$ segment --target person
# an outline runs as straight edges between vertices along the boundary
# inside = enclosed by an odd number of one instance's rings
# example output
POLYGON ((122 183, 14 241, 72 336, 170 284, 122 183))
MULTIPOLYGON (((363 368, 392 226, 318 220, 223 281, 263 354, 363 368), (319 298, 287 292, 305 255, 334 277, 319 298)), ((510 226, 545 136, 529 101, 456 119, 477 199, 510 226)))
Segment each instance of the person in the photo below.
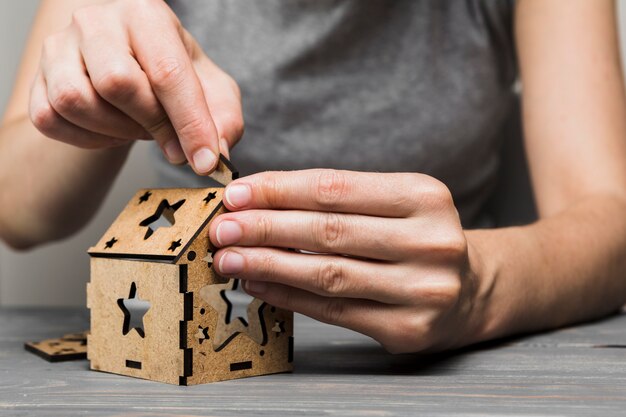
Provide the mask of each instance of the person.
POLYGON ((284 1, 116 0, 44 0, 38 13, 0 132, 0 237, 12 247, 23 249, 67 236, 85 224, 98 209, 136 139, 153 140, 169 164, 154 160, 165 182, 202 185, 222 152, 247 174, 225 188, 227 213, 213 221, 209 238, 219 249, 213 262, 218 273, 243 280, 247 292, 272 304, 369 335, 392 353, 450 349, 508 335, 553 328, 618 312, 626 298, 626 108, 613 1, 559 0, 477 1, 284 1), (492 227, 482 209, 497 177, 500 126, 512 112, 518 75, 521 87, 524 139, 538 211, 538 221, 518 227, 492 227), (246 114, 246 139, 233 150, 243 133, 246 114))

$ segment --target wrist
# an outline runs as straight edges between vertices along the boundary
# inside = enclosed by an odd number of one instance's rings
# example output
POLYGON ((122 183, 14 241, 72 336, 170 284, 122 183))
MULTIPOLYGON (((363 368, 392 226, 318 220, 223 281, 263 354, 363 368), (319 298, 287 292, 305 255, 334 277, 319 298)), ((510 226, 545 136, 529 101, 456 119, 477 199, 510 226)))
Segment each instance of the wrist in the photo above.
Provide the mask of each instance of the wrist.
POLYGON ((465 231, 468 244, 468 267, 467 278, 469 282, 471 302, 471 311, 469 315, 466 335, 464 344, 468 345, 495 338, 499 336, 499 330, 503 324, 499 322, 503 316, 498 313, 494 300, 495 289, 499 272, 498 259, 495 255, 494 251, 490 251, 488 243, 490 231, 484 230, 465 231))

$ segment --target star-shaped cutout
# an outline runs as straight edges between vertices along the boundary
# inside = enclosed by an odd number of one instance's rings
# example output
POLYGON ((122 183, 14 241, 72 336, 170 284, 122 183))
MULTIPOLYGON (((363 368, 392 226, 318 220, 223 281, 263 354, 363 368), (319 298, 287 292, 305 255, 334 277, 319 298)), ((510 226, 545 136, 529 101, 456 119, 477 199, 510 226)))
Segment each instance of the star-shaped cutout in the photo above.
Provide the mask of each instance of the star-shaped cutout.
POLYGON ((110 240, 105 243, 105 249, 109 249, 113 247, 114 244, 118 242, 118 241, 119 240, 114 237, 113 236, 110 240))
POLYGON ((286 332, 285 331, 284 326, 285 322, 276 320, 274 325, 271 330, 273 332, 275 332, 277 337, 282 333, 286 332))
POLYGON ((213 192, 209 192, 205 198, 202 200, 206 203, 204 204, 207 204, 212 200, 216 198, 216 193, 215 191, 213 192))
POLYGON ((139 199, 139 203, 137 204, 140 204, 144 202, 148 201, 149 197, 153 194, 149 191, 146 191, 139 199))
POLYGON ((208 332, 209 328, 207 327, 198 326, 198 330, 194 337, 199 340, 199 344, 202 344, 203 341, 209 339, 209 335, 208 332))
POLYGON ((184 199, 179 201, 172 205, 165 199, 163 199, 158 206, 154 214, 140 222, 139 226, 148 227, 144 236, 144 240, 148 239, 159 227, 170 227, 175 224, 175 220, 174 213, 183 205, 186 200, 184 199))
POLYGON ((136 294, 136 285, 133 281, 131 285, 128 298, 126 299, 121 298, 117 300, 118 305, 124 314, 124 319, 122 331, 122 335, 127 335, 131 330, 135 329, 139 335, 143 338, 145 335, 143 323, 143 319, 150 307, 150 303, 148 301, 140 299, 136 294))
POLYGON ((179 247, 183 244, 181 244, 181 239, 176 240, 178 241, 172 241, 170 246, 168 249, 168 250, 173 252, 179 247))
POLYGON ((231 315, 232 305, 228 299, 226 292, 236 290, 238 283, 238 279, 230 279, 227 283, 221 284, 212 284, 202 287, 199 292, 200 298, 202 299, 218 312, 217 324, 213 341, 213 349, 216 351, 223 349, 232 339, 240 333, 245 334, 258 344, 263 346, 267 341, 267 334, 263 317, 263 313, 266 303, 259 299, 255 298, 248 304, 247 309, 248 323, 243 318, 239 317, 232 321, 230 315, 231 315))

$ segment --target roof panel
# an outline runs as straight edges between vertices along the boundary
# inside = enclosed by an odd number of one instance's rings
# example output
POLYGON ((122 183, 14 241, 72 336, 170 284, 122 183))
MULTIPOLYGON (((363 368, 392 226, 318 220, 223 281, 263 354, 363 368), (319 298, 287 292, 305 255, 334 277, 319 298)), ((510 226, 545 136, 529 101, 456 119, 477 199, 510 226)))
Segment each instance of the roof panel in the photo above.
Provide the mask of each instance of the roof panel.
POLYGON ((143 189, 138 191, 95 246, 89 249, 88 253, 93 256, 104 257, 116 257, 173 260, 221 203, 224 188, 176 188, 174 189, 143 189))

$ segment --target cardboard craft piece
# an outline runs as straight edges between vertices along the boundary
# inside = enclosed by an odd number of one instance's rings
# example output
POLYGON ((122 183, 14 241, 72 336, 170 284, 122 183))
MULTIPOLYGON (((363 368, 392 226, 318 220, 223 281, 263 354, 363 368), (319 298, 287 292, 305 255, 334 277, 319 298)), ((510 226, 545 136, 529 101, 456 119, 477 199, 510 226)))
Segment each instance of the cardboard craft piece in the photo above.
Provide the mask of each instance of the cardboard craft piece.
POLYGON ((237 170, 232 164, 224 155, 220 155, 220 156, 216 170, 208 176, 216 181, 225 186, 240 176, 237 170))
POLYGON ((48 339, 36 342, 28 342, 24 344, 25 350, 35 354, 50 362, 57 362, 83 359, 87 359, 87 332, 67 334, 60 338, 48 339))
POLYGON ((213 271, 213 248, 209 241, 208 232, 211 221, 226 210, 222 204, 223 188, 202 189, 161 189, 141 190, 135 195, 98 243, 88 251, 91 256, 91 279, 87 289, 88 308, 92 311, 88 355, 92 369, 181 385, 187 385, 288 371, 292 371, 293 351, 293 313, 269 305, 256 298, 246 306, 250 323, 237 318, 232 319, 228 292, 237 286, 237 280, 221 277, 213 271), (135 300, 145 309, 135 312, 129 305, 135 300))

